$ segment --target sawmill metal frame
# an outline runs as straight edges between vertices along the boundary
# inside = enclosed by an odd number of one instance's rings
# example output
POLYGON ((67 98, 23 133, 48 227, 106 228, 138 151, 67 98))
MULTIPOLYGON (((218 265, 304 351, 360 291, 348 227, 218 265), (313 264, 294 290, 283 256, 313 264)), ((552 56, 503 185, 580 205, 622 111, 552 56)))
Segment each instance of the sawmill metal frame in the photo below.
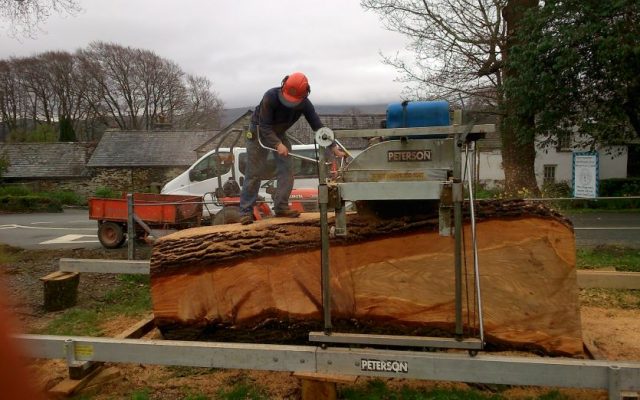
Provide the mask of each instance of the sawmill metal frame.
MULTIPOLYGON (((469 191, 473 194, 471 170, 462 171, 462 148, 468 161, 469 154, 475 151, 475 141, 496 130, 494 125, 461 125, 462 115, 458 110, 454 115, 455 125, 409 128, 330 131, 327 127, 316 132, 316 142, 326 147, 338 138, 359 137, 385 137, 389 139, 369 147, 358 155, 341 173, 342 180, 330 183, 325 168, 319 168, 318 200, 320 209, 321 247, 321 279, 324 332, 310 332, 308 340, 321 343, 373 344, 382 339, 387 345, 412 347, 418 340, 423 347, 464 349, 473 354, 484 347, 484 333, 475 223, 473 198, 470 199, 471 209, 475 306, 479 315, 478 326, 479 338, 465 338, 463 325, 462 284, 463 241, 462 236, 462 209, 464 180, 468 177, 469 191), (408 339, 402 336, 386 335, 385 339, 333 332, 331 317, 331 301, 329 248, 331 231, 328 225, 328 210, 331 205, 335 210, 335 225, 332 230, 336 236, 347 236, 345 202, 362 200, 439 200, 439 229, 442 236, 450 236, 452 232, 451 220, 453 216, 454 256, 455 319, 454 338, 427 337, 408 339)), ((325 152, 318 152, 320 165, 326 165, 325 152)))
POLYGON ((216 368, 325 373, 362 376, 516 385, 595 389, 607 389, 610 400, 622 399, 622 392, 640 392, 640 362, 582 360, 562 358, 507 357, 481 354, 471 358, 465 353, 426 352, 390 350, 338 348, 334 347, 275 345, 262 344, 202 342, 53 336, 43 335, 17 335, 16 339, 21 347, 28 351, 28 356, 35 358, 66 359, 69 365, 84 361, 93 361, 216 368))

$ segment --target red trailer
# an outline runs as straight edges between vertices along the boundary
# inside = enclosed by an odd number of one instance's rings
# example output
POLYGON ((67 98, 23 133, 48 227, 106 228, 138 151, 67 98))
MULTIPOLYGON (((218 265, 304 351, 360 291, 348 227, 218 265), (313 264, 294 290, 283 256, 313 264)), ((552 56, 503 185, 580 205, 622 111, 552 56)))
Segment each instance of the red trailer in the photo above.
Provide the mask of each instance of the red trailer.
MULTIPOLYGON (((134 215, 138 222, 135 226, 136 237, 144 238, 150 233, 149 229, 175 230, 197 226, 201 225, 202 213, 202 197, 198 196, 172 195, 143 193, 133 193, 134 215)), ((125 235, 127 231, 128 215, 128 207, 126 194, 121 198, 92 198, 88 199, 89 207, 89 218, 98 221, 98 237, 102 245, 106 248, 116 248, 122 246, 126 239, 125 235)))

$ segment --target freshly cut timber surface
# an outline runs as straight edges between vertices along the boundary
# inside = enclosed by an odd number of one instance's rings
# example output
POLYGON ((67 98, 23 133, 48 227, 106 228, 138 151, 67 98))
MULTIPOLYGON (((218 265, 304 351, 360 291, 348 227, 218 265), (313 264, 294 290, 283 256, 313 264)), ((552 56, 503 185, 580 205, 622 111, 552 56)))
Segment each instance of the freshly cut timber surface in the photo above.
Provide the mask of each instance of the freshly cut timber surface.
MULTIPOLYGON (((298 219, 276 218, 263 220, 247 226, 236 224, 188 229, 162 238, 155 244, 151 260, 151 284, 156 325, 170 338, 284 342, 304 340, 309 330, 322 328, 322 306, 319 214, 304 214, 298 219)), ((575 250, 573 229, 569 221, 547 207, 520 201, 484 201, 477 204, 477 233, 485 335, 489 347, 532 350, 557 355, 582 355, 582 342, 575 265, 575 250)), ((348 216, 348 237, 331 239, 331 304, 335 331, 347 332, 451 336, 455 324, 454 269, 454 238, 438 236, 438 216, 415 216, 385 220, 355 215, 348 216)), ((467 334, 474 337, 478 319, 474 297, 474 281, 470 226, 466 224, 464 233, 465 249, 464 323, 467 334)))

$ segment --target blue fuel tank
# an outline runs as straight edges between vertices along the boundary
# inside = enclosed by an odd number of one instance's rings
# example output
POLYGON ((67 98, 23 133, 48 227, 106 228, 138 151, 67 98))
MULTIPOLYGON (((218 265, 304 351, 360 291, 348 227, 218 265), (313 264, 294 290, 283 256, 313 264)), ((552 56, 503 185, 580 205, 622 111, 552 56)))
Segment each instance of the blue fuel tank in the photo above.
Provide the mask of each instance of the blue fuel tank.
POLYGON ((445 126, 450 125, 449 108, 448 101, 421 101, 394 103, 388 105, 386 113, 386 128, 401 128, 416 127, 445 126))

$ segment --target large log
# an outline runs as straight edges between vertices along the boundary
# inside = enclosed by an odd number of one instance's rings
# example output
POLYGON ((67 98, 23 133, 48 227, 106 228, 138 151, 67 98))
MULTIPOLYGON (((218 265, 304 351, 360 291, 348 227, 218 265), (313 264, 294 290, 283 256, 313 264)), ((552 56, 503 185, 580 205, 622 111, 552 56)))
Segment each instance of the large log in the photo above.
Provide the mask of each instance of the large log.
MULTIPOLYGON (((304 341, 308 332, 322 328, 322 308, 320 266, 320 234, 318 214, 304 215, 297 219, 273 218, 245 226, 238 224, 188 229, 160 239, 154 246, 151 261, 151 281, 155 322, 167 337, 184 339, 289 342, 304 341)), ((569 221, 546 207, 520 201, 485 201, 478 204, 478 244, 485 333, 489 347, 533 350, 555 355, 582 355, 582 346, 573 230, 569 221)), ((348 219, 349 236, 331 240, 331 297, 333 324, 336 331, 349 332, 452 336, 455 322, 454 301, 454 238, 439 236, 437 217, 416 216, 382 220, 350 215, 348 219)), ((478 322, 474 294, 471 236, 467 222, 464 233, 466 256, 464 300, 466 333, 472 337, 478 322)))

